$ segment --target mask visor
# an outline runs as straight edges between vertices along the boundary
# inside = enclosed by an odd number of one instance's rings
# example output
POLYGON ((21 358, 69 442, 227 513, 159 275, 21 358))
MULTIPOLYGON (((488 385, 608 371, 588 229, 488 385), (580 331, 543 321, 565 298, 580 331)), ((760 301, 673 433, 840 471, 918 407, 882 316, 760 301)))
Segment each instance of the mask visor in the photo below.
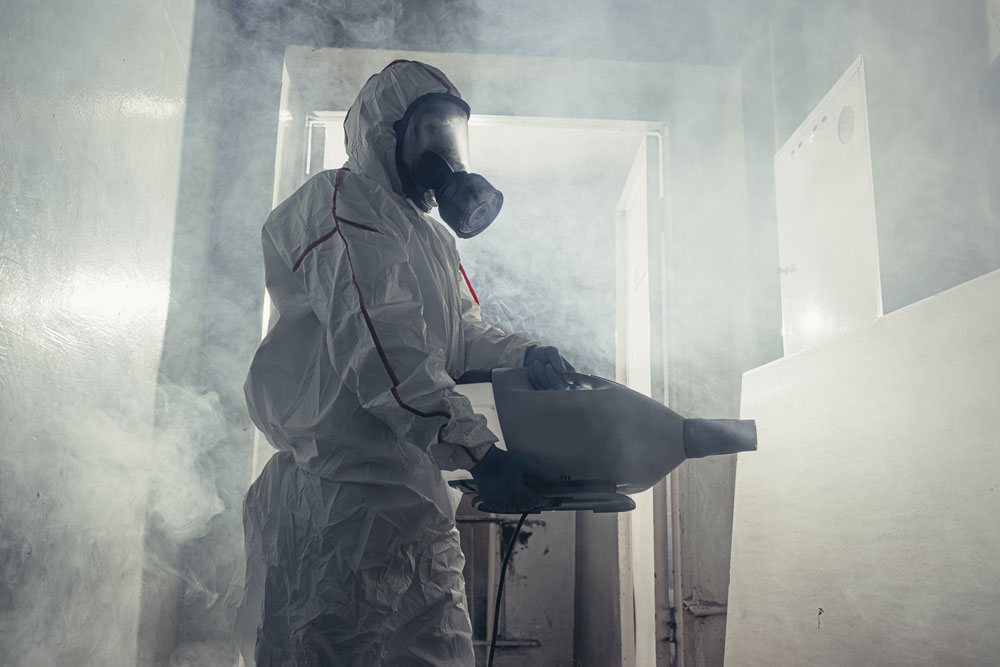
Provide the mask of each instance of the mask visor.
POLYGON ((468 110, 453 99, 442 95, 420 102, 413 110, 407 122, 403 146, 403 159, 406 165, 413 166, 418 157, 428 151, 435 153, 445 159, 453 172, 470 171, 470 164, 468 130, 468 110))

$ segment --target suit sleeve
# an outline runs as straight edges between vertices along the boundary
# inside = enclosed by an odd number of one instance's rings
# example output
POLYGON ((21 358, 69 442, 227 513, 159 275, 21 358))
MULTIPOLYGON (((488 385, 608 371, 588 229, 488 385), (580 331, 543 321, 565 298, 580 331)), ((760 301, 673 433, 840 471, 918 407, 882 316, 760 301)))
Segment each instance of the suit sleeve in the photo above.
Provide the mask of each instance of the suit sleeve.
POLYGON ((465 371, 489 368, 513 368, 522 366, 527 347, 541 344, 524 333, 507 333, 501 329, 482 320, 480 307, 473 294, 471 284, 464 272, 460 270, 458 277, 462 314, 461 319, 465 351, 465 371))
POLYGON ((487 428, 485 418, 473 411, 469 400, 454 390, 454 382, 446 371, 444 351, 431 345, 423 316, 423 299, 442 296, 424 294, 409 261, 406 243, 395 233, 395 226, 374 221, 354 222, 338 217, 336 199, 341 171, 326 189, 319 183, 320 196, 306 196, 282 229, 311 228, 309 216, 325 217, 328 230, 309 242, 270 237, 265 226, 265 243, 274 243, 302 287, 313 311, 325 326, 327 348, 331 365, 347 389, 355 394, 362 408, 383 421, 399 438, 423 448, 443 469, 470 468, 498 438, 487 428))

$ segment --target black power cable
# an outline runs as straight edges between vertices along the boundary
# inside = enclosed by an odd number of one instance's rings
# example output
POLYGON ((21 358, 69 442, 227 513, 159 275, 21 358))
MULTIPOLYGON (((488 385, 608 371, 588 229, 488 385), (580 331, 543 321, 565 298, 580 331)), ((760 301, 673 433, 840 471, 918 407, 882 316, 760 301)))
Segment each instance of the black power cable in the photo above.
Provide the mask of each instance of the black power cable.
POLYGON ((494 619, 490 649, 488 661, 488 667, 492 667, 497 638, 498 624, 506 570, 515 544, 517 540, 519 533, 526 518, 530 512, 525 512, 520 519, 505 553, 500 574, 494 614, 494 619))

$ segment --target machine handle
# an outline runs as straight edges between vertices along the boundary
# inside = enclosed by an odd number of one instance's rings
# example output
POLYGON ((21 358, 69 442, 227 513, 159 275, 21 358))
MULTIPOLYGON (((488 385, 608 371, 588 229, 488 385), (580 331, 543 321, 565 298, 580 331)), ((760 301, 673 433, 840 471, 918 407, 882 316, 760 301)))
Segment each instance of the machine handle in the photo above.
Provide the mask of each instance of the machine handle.
POLYGON ((573 371, 562 373, 562 378, 570 384, 572 389, 593 390, 611 389, 618 384, 600 377, 583 374, 573 371))
MULTIPOLYGON (((582 390, 594 390, 609 389, 621 385, 603 378, 571 371, 561 373, 562 378, 570 385, 571 389, 582 390)), ((492 374, 494 369, 474 369, 466 372, 455 381, 456 385, 473 384, 492 382, 492 374)), ((535 390, 529 386, 520 388, 520 390, 535 390)), ((499 370, 508 370, 506 369, 495 369, 499 370)))
POLYGON ((457 385, 485 383, 491 382, 492 376, 492 369, 475 369, 467 371, 455 381, 457 385))
MULTIPOLYGON (((573 371, 561 372, 561 377, 570 385, 570 389, 583 390, 605 390, 623 386, 603 378, 573 371)), ((523 371, 515 382, 505 383, 505 388, 512 392, 532 392, 536 391, 529 382, 526 369, 494 369, 506 373, 523 371)))

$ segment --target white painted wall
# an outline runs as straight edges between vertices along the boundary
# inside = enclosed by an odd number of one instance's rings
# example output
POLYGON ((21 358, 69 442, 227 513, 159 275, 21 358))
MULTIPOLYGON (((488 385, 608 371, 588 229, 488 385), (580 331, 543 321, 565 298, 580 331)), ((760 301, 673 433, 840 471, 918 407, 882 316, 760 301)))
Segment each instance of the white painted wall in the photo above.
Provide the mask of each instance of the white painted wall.
POLYGON ((1000 559, 1000 451, 996 417, 1000 383, 1000 272, 994 272, 900 310, 827 343, 744 374, 742 417, 758 420, 759 451, 738 458, 726 666, 748 665, 994 665, 1000 652, 1000 559))
POLYGON ((148 477, 153 462, 152 424, 158 368, 166 318, 194 4, 192 0, 115 3, 94 0, 39 2, 4 2, 0 59, 3 64, 0 110, 0 546, 0 663, 9 667, 45 665, 127 665, 135 663, 148 477))
POLYGON ((985 0, 987 13, 987 21, 989 33, 989 60, 992 61, 1000 55, 1000 0, 985 0))

